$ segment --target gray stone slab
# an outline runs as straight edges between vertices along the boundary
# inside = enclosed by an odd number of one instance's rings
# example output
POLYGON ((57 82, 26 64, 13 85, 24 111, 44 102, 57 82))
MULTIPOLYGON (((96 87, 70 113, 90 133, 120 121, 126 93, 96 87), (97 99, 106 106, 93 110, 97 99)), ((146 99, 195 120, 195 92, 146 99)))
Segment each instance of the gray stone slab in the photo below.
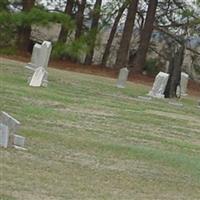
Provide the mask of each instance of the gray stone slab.
POLYGON ((0 147, 2 147, 7 148, 9 144, 9 134, 8 127, 5 125, 1 123, 0 124, 0 147))
POLYGON ((187 94, 187 88, 189 77, 189 75, 183 72, 181 74, 180 88, 181 90, 181 96, 186 96, 187 94))
POLYGON ((126 68, 122 68, 119 73, 118 80, 117 81, 117 85, 115 85, 119 88, 125 88, 126 82, 128 78, 129 70, 126 68))
POLYGON ((31 62, 26 65, 26 68, 31 70, 35 71, 37 68, 42 67, 46 70, 47 70, 48 65, 52 48, 51 42, 47 41, 44 41, 41 45, 39 44, 35 44, 33 48, 31 60, 31 62))
POLYGON ((18 135, 14 135, 13 138, 13 145, 19 146, 20 147, 24 147, 25 141, 25 137, 18 135))
POLYGON ((10 136, 11 134, 15 134, 17 129, 19 128, 20 124, 20 122, 11 116, 7 113, 3 111, 2 110, 0 117, 0 122, 8 127, 9 132, 10 136))
POLYGON ((45 71, 42 67, 40 67, 36 69, 32 77, 29 85, 33 87, 40 87, 42 85, 45 75, 46 72, 45 71))
POLYGON ((151 90, 148 94, 150 96, 158 98, 164 98, 164 92, 169 78, 169 74, 163 72, 159 72, 154 81, 154 82, 153 86, 151 90))

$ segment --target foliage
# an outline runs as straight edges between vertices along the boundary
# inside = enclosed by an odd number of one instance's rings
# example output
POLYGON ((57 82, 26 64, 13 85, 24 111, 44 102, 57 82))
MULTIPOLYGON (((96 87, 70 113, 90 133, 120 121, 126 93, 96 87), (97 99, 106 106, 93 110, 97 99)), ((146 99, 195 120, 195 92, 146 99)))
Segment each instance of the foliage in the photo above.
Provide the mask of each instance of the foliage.
POLYGON ((33 8, 30 12, 19 12, 13 13, 7 12, 5 11, 0 13, 0 35, 2 39, 0 42, 0 46, 4 47, 5 46, 13 44, 14 44, 12 39, 11 41, 10 38, 11 38, 15 39, 16 33, 17 28, 20 28, 33 25, 38 25, 49 26, 47 25, 53 22, 54 23, 59 23, 66 27, 70 30, 74 29, 75 27, 74 21, 68 16, 66 14, 54 12, 49 12, 45 10, 37 8, 33 8))
POLYGON ((153 74, 153 75, 158 73, 159 71, 159 69, 157 65, 158 60, 156 59, 150 58, 146 61, 144 69, 148 74, 153 74))
POLYGON ((55 43, 53 48, 52 57, 62 59, 69 58, 69 57, 73 59, 79 60, 83 54, 87 53, 89 49, 87 43, 86 38, 85 36, 81 36, 79 39, 75 40, 72 41, 67 43, 68 44, 62 43, 55 43))

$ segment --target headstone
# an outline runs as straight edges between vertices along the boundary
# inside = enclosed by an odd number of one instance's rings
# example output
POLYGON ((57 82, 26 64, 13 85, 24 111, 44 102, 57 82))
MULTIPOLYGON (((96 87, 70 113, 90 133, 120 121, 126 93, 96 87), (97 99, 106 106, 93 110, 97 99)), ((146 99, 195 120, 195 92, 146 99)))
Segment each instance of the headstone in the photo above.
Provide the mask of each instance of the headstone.
POLYGON ((150 96, 158 98, 164 98, 164 92, 169 78, 169 74, 163 72, 159 72, 154 81, 154 83, 152 89, 148 94, 150 96))
POLYGON ((48 65, 51 52, 52 48, 51 42, 47 41, 44 41, 41 46, 40 44, 35 44, 33 48, 32 54, 31 61, 26 67, 27 68, 33 70, 33 71, 40 67, 46 68, 44 69, 47 70, 48 65))
POLYGON ((129 71, 127 68, 122 68, 120 71, 117 82, 117 87, 120 88, 125 88, 125 85, 128 77, 129 71))
POLYGON ((9 133, 10 134, 14 135, 15 134, 17 129, 19 128, 20 124, 20 122, 11 116, 7 113, 2 111, 1 114, 0 118, 0 122, 4 125, 6 125, 8 127, 9 133))
POLYGON ((39 87, 41 86, 45 76, 46 71, 45 73, 45 70, 41 67, 39 68, 37 68, 34 73, 31 80, 29 85, 35 87, 39 87))
POLYGON ((18 135, 14 135, 13 142, 13 144, 20 147, 24 147, 25 141, 25 137, 18 135))
POLYGON ((29 62, 28 65, 25 67, 32 70, 38 69, 36 68, 40 67, 42 58, 41 45, 39 44, 35 44, 33 48, 31 60, 30 64, 29 62))
POLYGON ((2 147, 7 148, 9 143, 9 134, 8 127, 5 125, 1 123, 0 124, 0 147, 2 147))
POLYGON ((14 136, 20 124, 20 122, 15 119, 11 116, 5 112, 2 111, 0 117, 0 146, 7 147, 13 145, 13 142, 14 136))
POLYGON ((183 72, 181 74, 180 88, 181 92, 181 96, 186 96, 187 94, 187 88, 189 77, 189 75, 183 72))

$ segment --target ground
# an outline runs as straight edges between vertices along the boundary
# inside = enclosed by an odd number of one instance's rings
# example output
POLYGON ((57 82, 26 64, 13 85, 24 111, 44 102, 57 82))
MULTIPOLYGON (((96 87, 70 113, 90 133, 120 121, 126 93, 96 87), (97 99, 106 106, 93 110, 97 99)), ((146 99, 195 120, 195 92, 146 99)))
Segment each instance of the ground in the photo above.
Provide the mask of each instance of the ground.
POLYGON ((18 133, 26 137, 26 143, 27 151, 22 151, 11 149, 0 149, 0 200, 63 200, 70 199, 91 200, 95 199, 122 200, 151 200, 160 199, 173 200, 177 199, 194 200, 200 199, 200 117, 197 102, 199 98, 198 92, 194 91, 193 95, 172 101, 183 103, 183 107, 169 104, 169 100, 148 100, 137 98, 146 95, 150 88, 150 84, 142 84, 138 82, 128 82, 125 89, 115 88, 116 80, 112 78, 103 77, 68 71, 59 70, 53 68, 49 69, 49 84, 47 88, 30 88, 27 83, 27 72, 24 68, 25 63, 0 58, 0 101, 1 109, 9 113, 22 123, 21 127, 18 133))

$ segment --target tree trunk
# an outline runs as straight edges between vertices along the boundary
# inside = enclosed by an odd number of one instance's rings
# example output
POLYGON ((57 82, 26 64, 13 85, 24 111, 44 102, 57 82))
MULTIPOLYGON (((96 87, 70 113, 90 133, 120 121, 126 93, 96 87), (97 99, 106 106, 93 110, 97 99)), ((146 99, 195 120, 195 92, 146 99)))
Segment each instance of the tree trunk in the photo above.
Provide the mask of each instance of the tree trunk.
POLYGON ((81 36, 83 27, 84 13, 85 8, 86 4, 86 0, 82 0, 80 4, 78 0, 77 2, 78 6, 78 10, 76 16, 76 26, 75 39, 77 39, 81 36))
POLYGON ((137 51, 136 56, 133 62, 130 67, 132 68, 133 66, 133 71, 136 72, 142 72, 142 70, 145 64, 146 57, 148 50, 149 45, 151 38, 151 37, 153 30, 153 25, 155 20, 156 10, 158 2, 158 0, 149 0, 148 10, 147 11, 147 15, 145 21, 144 27, 141 33, 141 36, 139 46, 137 51))
POLYGON ((96 40, 96 38, 98 27, 100 17, 101 9, 102 0, 96 0, 93 10, 92 19, 91 30, 94 31, 93 41, 92 39, 90 46, 90 50, 88 54, 86 56, 85 60, 85 64, 91 64, 92 62, 93 57, 94 53, 94 49, 96 40))
POLYGON ((127 6, 127 3, 124 3, 120 9, 119 7, 118 13, 116 17, 110 33, 109 38, 107 42, 105 50, 103 55, 102 62, 101 64, 104 65, 106 65, 110 52, 110 49, 115 35, 119 22, 124 11, 127 6))
MULTIPOLYGON (((61 25, 61 29, 58 39, 59 42, 64 43, 66 42, 68 34, 68 29, 66 27, 62 26, 61 25)), ((74 0, 67 0, 67 1, 64 13, 65 13, 70 16, 72 16, 74 3, 74 0)))
MULTIPOLYGON (((17 44, 18 48, 23 51, 29 51, 32 45, 32 43, 30 39, 31 33, 31 26, 22 26, 24 27, 19 27, 18 29, 17 44)), ((23 6, 22 11, 24 12, 28 12, 34 7, 35 1, 36 0, 23 0, 22 3, 22 8, 23 6)))
POLYGON ((116 61, 115 66, 117 68, 121 68, 127 64, 127 60, 130 43, 132 36, 134 24, 135 18, 137 12, 138 0, 132 0, 129 6, 127 15, 123 32, 122 37, 120 43, 119 49, 118 49, 116 61))
POLYGON ((177 51, 174 56, 173 54, 171 61, 170 62, 168 73, 170 74, 170 76, 165 90, 165 94, 164 92, 166 98, 172 98, 177 97, 177 87, 180 86, 181 75, 181 71, 184 55, 184 53, 185 49, 183 45, 181 48, 177 50, 177 51))

